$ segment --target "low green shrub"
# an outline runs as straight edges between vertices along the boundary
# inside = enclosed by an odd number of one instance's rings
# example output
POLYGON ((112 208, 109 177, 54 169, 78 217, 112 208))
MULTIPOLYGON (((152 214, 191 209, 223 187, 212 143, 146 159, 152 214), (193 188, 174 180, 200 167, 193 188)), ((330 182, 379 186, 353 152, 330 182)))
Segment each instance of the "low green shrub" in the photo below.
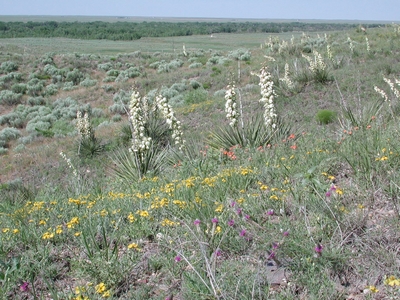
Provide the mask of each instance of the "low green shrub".
POLYGON ((316 117, 317 122, 321 124, 327 124, 332 123, 335 119, 337 115, 336 112, 326 109, 325 109, 317 112, 316 117))

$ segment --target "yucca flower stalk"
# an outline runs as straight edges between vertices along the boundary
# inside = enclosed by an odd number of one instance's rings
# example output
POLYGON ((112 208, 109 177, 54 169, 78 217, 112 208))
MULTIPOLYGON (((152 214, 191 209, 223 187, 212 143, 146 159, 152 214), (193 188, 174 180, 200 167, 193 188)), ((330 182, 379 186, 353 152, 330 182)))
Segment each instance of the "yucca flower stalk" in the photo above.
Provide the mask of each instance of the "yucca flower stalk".
POLYGON ((175 117, 174 112, 171 105, 168 103, 166 98, 160 95, 159 94, 156 98, 156 104, 158 109, 160 110, 164 117, 167 124, 172 131, 172 137, 176 146, 178 146, 178 150, 182 150, 186 141, 183 138, 183 134, 181 126, 181 122, 175 117))
POLYGON ((353 42, 349 36, 347 40, 347 41, 349 45, 350 50, 353 55, 354 52, 354 46, 353 42))
POLYGON ((400 94, 399 90, 395 87, 395 83, 399 86, 400 86, 400 81, 397 79, 395 79, 395 82, 392 82, 390 79, 383 77, 384 81, 388 84, 391 90, 394 94, 397 99, 400 99, 400 94))
POLYGON ((93 132, 88 113, 86 111, 83 117, 81 111, 78 110, 77 113, 77 129, 80 136, 85 139, 86 138, 90 138, 93 136, 93 132))
POLYGON ((274 99, 276 95, 274 88, 274 84, 271 73, 269 72, 267 67, 263 67, 260 71, 260 74, 256 74, 260 79, 259 85, 261 89, 261 96, 260 102, 263 103, 264 109, 264 125, 268 128, 276 129, 276 121, 277 115, 275 112, 274 99))
POLYGON ((139 92, 133 91, 131 96, 131 100, 129 104, 129 119, 132 131, 132 145, 130 151, 137 153, 143 158, 145 152, 150 149, 151 142, 151 138, 145 135, 145 125, 146 121, 145 116, 147 112, 143 108, 143 102, 148 102, 143 100, 140 96, 139 92))
POLYGON ((233 128, 237 127, 238 121, 240 116, 240 112, 237 109, 237 95, 235 89, 236 89, 235 85, 228 85, 227 89, 225 93, 225 101, 226 99, 225 108, 226 116, 229 121, 230 121, 229 125, 233 128))
POLYGON ((369 42, 368 37, 365 38, 366 42, 366 48, 368 53, 370 53, 370 46, 369 42))
POLYGON ((294 88, 294 84, 290 77, 289 65, 287 62, 285 65, 285 70, 284 77, 279 79, 287 86, 287 87, 290 91, 291 90, 294 88))
POLYGON ((317 51, 313 51, 314 58, 312 58, 304 54, 302 54, 303 58, 304 58, 308 61, 309 65, 309 69, 311 72, 315 80, 321 83, 325 83, 328 79, 328 74, 327 67, 323 59, 321 54, 317 51))

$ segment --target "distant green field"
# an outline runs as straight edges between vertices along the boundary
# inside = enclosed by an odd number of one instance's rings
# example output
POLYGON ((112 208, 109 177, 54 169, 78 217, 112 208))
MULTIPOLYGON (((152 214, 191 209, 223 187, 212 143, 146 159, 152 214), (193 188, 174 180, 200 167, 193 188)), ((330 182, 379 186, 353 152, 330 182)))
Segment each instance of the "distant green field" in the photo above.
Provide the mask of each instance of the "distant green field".
MULTIPOLYGON (((88 40, 74 40, 59 38, 26 38, 4 39, 0 39, 0 49, 3 51, 12 51, 18 53, 30 52, 33 53, 45 53, 49 52, 66 53, 76 52, 81 53, 108 54, 129 53, 137 51, 148 52, 168 52, 181 51, 184 43, 187 50, 191 48, 209 50, 229 50, 241 48, 251 48, 258 47, 268 39, 270 35, 276 35, 278 34, 257 33, 247 33, 245 34, 219 34, 199 36, 170 37, 154 38, 143 38, 133 41, 88 40)), ((286 38, 290 39, 292 33, 279 34, 280 38, 286 38)), ((299 35, 300 33, 294 34, 299 35)))

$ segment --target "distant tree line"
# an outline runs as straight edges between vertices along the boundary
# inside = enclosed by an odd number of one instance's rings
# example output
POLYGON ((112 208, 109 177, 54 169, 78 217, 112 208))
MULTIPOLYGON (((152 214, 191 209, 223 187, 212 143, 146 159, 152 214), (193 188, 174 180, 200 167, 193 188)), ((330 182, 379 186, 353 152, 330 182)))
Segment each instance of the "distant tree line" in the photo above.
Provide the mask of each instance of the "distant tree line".
MULTIPOLYGON (((335 23, 314 23, 292 22, 283 23, 275 22, 186 22, 181 22, 177 23, 167 22, 143 22, 139 23, 131 22, 115 22, 115 23, 99 21, 91 22, 58 22, 54 21, 38 22, 0 22, 0 38, 42 37, 59 37, 81 39, 134 40, 139 39, 142 37, 160 37, 177 36, 200 35, 219 33, 238 33, 255 32, 276 33, 298 31, 324 31, 348 29, 359 26, 355 24, 335 23)), ((374 25, 367 25, 370 27, 379 26, 379 24, 374 25)))

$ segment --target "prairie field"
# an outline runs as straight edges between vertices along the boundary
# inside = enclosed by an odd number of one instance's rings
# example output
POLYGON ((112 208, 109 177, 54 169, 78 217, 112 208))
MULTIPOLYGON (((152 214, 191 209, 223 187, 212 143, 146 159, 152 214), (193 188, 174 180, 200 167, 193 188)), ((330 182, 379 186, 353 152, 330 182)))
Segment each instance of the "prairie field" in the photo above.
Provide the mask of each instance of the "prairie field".
POLYGON ((399 121, 400 103, 400 25, 390 24, 377 28, 358 28, 323 32, 245 33, 146 38, 130 41, 86 40, 59 38, 26 38, 0 39, 0 290, 1 299, 383 299, 400 299, 399 225, 400 159, 399 121))

